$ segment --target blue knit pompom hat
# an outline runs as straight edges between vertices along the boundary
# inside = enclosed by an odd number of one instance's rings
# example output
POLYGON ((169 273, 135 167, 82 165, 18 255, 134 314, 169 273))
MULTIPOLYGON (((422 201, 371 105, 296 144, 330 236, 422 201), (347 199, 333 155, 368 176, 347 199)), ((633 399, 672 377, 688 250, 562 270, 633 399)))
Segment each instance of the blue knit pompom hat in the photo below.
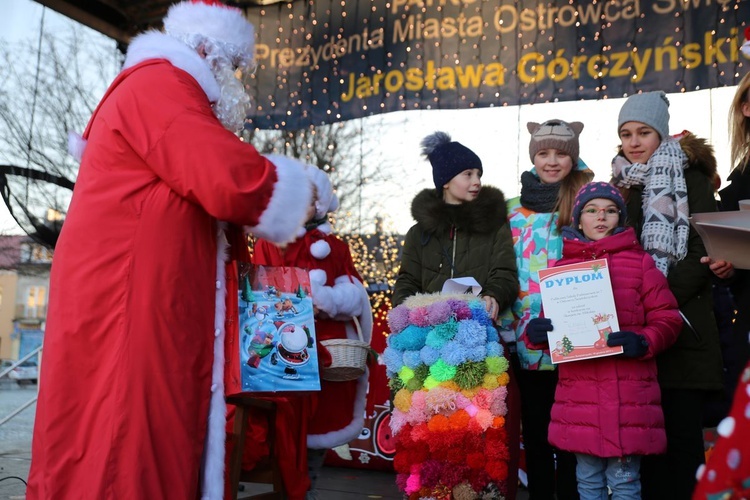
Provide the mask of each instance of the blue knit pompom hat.
POLYGON ((441 192, 445 184, 462 172, 469 169, 479 169, 481 174, 483 170, 481 160, 473 151, 456 141, 452 141, 449 134, 438 131, 426 137, 421 141, 422 153, 430 162, 433 170, 433 179, 436 189, 441 192))
POLYGON ((627 216, 627 209, 623 198, 619 190, 614 186, 605 182, 591 182, 580 188, 575 198, 572 213, 572 227, 577 229, 579 227, 581 211, 589 201, 599 198, 608 199, 615 203, 620 211, 618 227, 624 227, 627 216))

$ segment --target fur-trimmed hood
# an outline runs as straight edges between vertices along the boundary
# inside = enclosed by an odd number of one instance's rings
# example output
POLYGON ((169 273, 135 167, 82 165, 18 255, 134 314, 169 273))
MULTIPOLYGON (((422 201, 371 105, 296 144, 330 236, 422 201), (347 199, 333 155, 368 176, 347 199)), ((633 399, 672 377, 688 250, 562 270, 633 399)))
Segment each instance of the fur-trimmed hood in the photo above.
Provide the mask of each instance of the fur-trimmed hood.
POLYGON ((686 132, 679 140, 681 147, 688 157, 688 160, 691 167, 700 169, 709 178, 713 179, 717 172, 717 162, 715 156, 713 147, 707 140, 700 138, 689 132, 686 132))
POLYGON ((476 200, 458 205, 446 204, 436 193, 436 189, 426 189, 417 194, 412 203, 411 210, 412 217, 421 225, 424 231, 429 233, 446 232, 453 226, 461 230, 477 234, 487 234, 496 231, 506 223, 507 213, 505 198, 501 190, 490 186, 483 186, 476 200))

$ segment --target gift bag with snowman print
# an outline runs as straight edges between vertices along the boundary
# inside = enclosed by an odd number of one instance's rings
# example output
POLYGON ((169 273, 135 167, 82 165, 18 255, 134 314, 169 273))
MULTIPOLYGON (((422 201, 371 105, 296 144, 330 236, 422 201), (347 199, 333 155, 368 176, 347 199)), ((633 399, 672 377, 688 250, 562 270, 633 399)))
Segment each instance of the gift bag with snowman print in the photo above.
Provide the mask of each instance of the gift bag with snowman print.
POLYGON ((241 262, 238 268, 238 289, 239 332, 238 343, 241 392, 319 391, 320 387, 318 359, 316 348, 313 306, 308 272, 301 268, 256 266, 241 262))

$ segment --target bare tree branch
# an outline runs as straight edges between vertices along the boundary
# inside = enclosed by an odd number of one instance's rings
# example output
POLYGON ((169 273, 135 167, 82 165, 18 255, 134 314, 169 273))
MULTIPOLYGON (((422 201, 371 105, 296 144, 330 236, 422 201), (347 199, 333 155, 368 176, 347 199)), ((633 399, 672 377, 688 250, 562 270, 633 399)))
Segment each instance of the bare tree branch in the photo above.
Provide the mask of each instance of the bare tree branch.
POLYGON ((382 156, 377 148, 377 127, 364 128, 362 119, 292 131, 245 130, 242 138, 251 143, 262 153, 274 152, 287 155, 324 170, 330 177, 341 205, 336 215, 338 231, 344 233, 362 233, 367 228, 372 228, 378 216, 375 203, 363 195, 364 188, 384 186, 387 180, 382 170, 382 156))
MULTIPOLYGON (((3 192, 12 214, 27 233, 33 236, 43 230, 50 214, 55 214, 56 218, 64 218, 71 195, 68 185, 76 179, 79 165, 67 152, 68 131, 82 132, 102 95, 122 65, 122 56, 116 49, 115 42, 80 26, 72 26, 67 30, 55 33, 44 33, 40 43, 37 36, 20 42, 0 45, 0 63, 4 69, 0 78, 0 160, 4 164, 28 170, 13 169, 4 173, 3 192), (67 181, 55 183, 36 176, 25 177, 23 172, 42 172, 67 181)), ((49 221, 52 225, 47 229, 54 229, 56 221, 49 221)))

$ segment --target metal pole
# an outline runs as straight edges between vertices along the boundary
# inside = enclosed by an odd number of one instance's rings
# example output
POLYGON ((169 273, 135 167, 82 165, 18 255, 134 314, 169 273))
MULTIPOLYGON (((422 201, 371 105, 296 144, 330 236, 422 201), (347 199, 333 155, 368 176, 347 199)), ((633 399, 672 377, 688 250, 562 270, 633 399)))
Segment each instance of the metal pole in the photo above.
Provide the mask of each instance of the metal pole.
POLYGON ((5 376, 22 363, 35 355, 41 351, 43 346, 40 346, 30 352, 26 355, 15 362, 9 367, 5 370, 0 373, 0 378, 5 376))
POLYGON ((10 420, 21 412, 25 409, 33 404, 37 401, 38 397, 39 396, 35 396, 35 397, 15 410, 10 414, 1 420, 0 421, 0 427, 5 423, 10 420))

